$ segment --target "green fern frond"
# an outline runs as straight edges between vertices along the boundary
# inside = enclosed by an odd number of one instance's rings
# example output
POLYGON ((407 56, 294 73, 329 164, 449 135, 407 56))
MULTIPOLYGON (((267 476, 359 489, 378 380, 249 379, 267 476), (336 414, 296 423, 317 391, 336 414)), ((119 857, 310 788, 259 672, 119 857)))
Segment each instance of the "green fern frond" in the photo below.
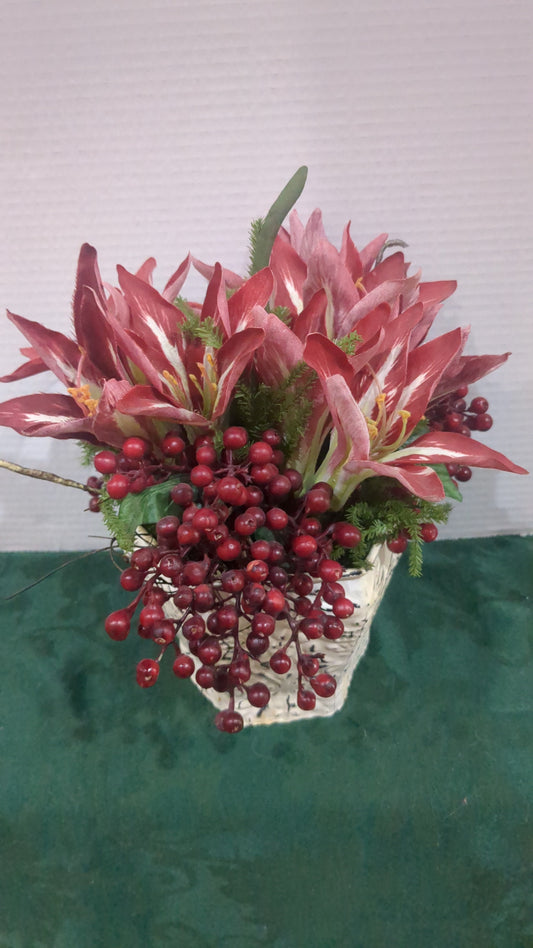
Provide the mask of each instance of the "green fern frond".
POLYGON ((309 392, 316 379, 316 374, 303 362, 296 365, 280 386, 275 388, 259 383, 253 386, 242 383, 237 386, 234 397, 232 423, 240 424, 247 428, 252 438, 258 438, 266 428, 276 428, 283 435, 283 446, 287 459, 292 457, 305 430, 312 410, 312 402, 309 396, 309 392))
POLYGON ((282 306, 277 306, 272 309, 272 313, 276 315, 286 326, 291 326, 292 320, 290 311, 288 307, 282 306))
POLYGON ((102 514, 106 528, 110 534, 116 541, 119 547, 126 552, 132 552, 135 538, 135 532, 130 529, 118 515, 118 504, 103 490, 99 496, 100 510, 102 514))

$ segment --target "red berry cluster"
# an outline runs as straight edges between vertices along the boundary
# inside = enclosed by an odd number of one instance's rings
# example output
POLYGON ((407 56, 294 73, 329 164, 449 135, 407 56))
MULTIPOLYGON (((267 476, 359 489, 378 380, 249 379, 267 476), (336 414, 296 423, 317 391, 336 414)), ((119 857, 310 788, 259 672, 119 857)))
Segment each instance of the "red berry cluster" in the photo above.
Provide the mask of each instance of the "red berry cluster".
POLYGON ((178 678, 194 677, 200 687, 229 695, 229 707, 216 715, 215 724, 220 730, 233 733, 243 729, 243 717, 235 708, 235 693, 245 694, 251 707, 263 708, 270 702, 270 689, 261 682, 253 682, 253 673, 271 647, 269 641, 281 621, 288 630, 284 645, 269 655, 269 666, 277 675, 287 674, 293 663, 288 647, 295 646, 298 676, 297 703, 302 710, 313 710, 317 696, 327 699, 336 691, 336 680, 324 670, 320 654, 305 654, 305 643, 322 638, 339 639, 344 631, 343 623, 355 610, 339 582, 344 568, 330 557, 333 545, 354 549, 362 538, 358 529, 347 522, 334 521, 330 508, 332 492, 330 486, 321 482, 302 495, 302 478, 296 470, 285 468, 280 436, 274 429, 264 432, 261 439, 250 444, 247 430, 236 426, 223 431, 223 449, 218 453, 210 435, 198 438, 190 448, 178 432, 167 434, 160 448, 170 467, 138 449, 140 457, 131 457, 138 467, 119 466, 121 456, 130 459, 132 439, 125 441, 121 455, 111 455, 118 467, 102 470, 110 452, 103 452, 95 457, 98 472, 110 475, 105 487, 116 496, 117 477, 131 490, 137 476, 156 478, 160 470, 181 470, 181 480, 169 488, 178 513, 164 517, 156 524, 154 544, 133 551, 130 564, 121 574, 122 587, 137 594, 128 607, 109 614, 104 627, 113 640, 126 639, 137 607, 141 605, 137 633, 160 647, 157 659, 145 658, 137 665, 137 681, 142 688, 156 684, 162 657, 169 648, 173 655, 173 670, 178 678), (171 600, 180 618, 169 618, 163 606, 171 600), (182 652, 178 633, 187 641, 189 654, 182 652))
MULTIPOLYGON (((468 385, 459 386, 454 392, 431 404, 426 412, 426 416, 432 430, 450 431, 470 437, 472 431, 487 431, 493 426, 493 418, 488 412, 489 402, 483 397, 479 396, 474 398, 467 407, 466 396, 468 392, 468 385)), ((466 465, 448 464, 447 469, 449 474, 458 481, 465 482, 469 481, 472 475, 472 469, 466 465)))

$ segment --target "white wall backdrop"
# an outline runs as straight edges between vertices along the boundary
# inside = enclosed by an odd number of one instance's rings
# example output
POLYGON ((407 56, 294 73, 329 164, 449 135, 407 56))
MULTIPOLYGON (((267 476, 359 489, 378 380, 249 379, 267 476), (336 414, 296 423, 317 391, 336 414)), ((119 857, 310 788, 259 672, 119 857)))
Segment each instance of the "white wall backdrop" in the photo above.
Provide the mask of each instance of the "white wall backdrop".
MULTIPOLYGON (((116 262, 133 269, 150 254, 158 258, 159 287, 188 249, 209 262, 219 258, 232 269, 245 270, 249 220, 264 212, 290 175, 300 164, 309 164, 308 184, 299 205, 302 215, 321 205, 330 238, 338 242, 344 222, 351 217, 353 238, 360 244, 384 230, 409 242, 408 257, 427 279, 457 278, 460 287, 441 313, 442 332, 458 324, 472 325, 469 352, 514 351, 513 359, 475 388, 489 399, 495 424, 486 441, 526 467, 533 468, 531 441, 531 223, 533 206, 530 178, 531 4, 514 0, 402 0, 306 0, 48 0, 1 0, 0 306, 65 331, 68 325, 77 251, 85 239, 97 247, 104 278, 113 282, 116 262)), ((83 513, 83 494, 0 471, 1 546, 5 549, 77 549, 98 547, 103 530, 97 516, 83 513)), ((470 536, 532 531, 531 479, 483 470, 475 473, 444 535, 470 536)), ((74 444, 26 438, 0 428, 0 457, 84 480, 74 444)), ((22 341, 14 327, 1 317, 0 376, 19 364, 22 341)), ((1 399, 52 388, 42 376, 0 388, 1 399)), ((200 278, 188 285, 194 292, 202 285, 200 278)))

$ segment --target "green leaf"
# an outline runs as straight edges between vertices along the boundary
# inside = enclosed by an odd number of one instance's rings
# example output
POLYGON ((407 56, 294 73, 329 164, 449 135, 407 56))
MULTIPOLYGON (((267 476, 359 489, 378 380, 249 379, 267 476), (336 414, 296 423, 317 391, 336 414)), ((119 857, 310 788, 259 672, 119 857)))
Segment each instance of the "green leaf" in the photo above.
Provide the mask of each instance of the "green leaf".
POLYGON ((272 205, 263 221, 255 221, 252 227, 251 243, 252 255, 250 265, 250 276, 268 265, 273 245, 278 232, 285 218, 301 194, 306 181, 308 170, 306 166, 302 166, 295 173, 272 205))
POLYGON ((434 465, 430 465, 439 477, 443 485, 446 496, 457 501, 462 502, 463 498, 459 489, 449 474, 445 464, 436 464, 434 465))
POLYGON ((161 483, 152 486, 138 494, 129 494, 119 503, 118 518, 124 528, 134 533, 138 525, 153 525, 160 519, 168 514, 177 512, 178 508, 170 498, 170 491, 173 485, 180 481, 180 477, 173 477, 161 483))

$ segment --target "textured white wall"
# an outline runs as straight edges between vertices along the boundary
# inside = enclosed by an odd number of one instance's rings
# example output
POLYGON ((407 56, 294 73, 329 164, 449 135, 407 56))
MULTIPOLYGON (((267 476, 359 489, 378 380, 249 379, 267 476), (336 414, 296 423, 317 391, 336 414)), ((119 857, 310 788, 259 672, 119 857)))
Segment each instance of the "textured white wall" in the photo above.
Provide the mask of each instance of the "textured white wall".
MULTIPOLYGON (((219 258, 232 269, 244 270, 249 220, 263 212, 298 165, 309 164, 309 180, 299 207, 304 214, 321 205, 331 239, 338 241, 344 221, 351 217, 353 238, 360 243, 384 230, 409 242, 409 258, 429 279, 458 278, 460 288, 442 312, 441 329, 471 323, 470 352, 514 351, 514 359, 476 388, 489 398, 496 423, 487 441, 531 469, 531 187, 530 182, 531 4, 509 0, 454 0, 430 5, 426 0, 351 2, 347 0, 93 0, 89 4, 74 0, 3 0, 0 47, 1 107, 0 305, 64 331, 67 325, 78 246, 86 239, 98 248, 104 279, 113 280, 116 262, 132 268, 152 253, 158 260, 160 285, 188 249, 209 262, 219 258)), ((95 547, 100 542, 86 535, 103 533, 98 517, 82 513, 84 495, 0 471, 1 546, 6 549, 70 549, 95 547)), ((447 529, 447 536, 468 536, 532 530, 531 479, 477 471, 447 529)), ((74 477, 81 474, 74 445, 22 437, 0 428, 0 456, 74 477)), ((20 364, 18 332, 1 318, 0 375, 20 364)), ((43 388, 44 376, 1 389, 1 399, 43 388)))

